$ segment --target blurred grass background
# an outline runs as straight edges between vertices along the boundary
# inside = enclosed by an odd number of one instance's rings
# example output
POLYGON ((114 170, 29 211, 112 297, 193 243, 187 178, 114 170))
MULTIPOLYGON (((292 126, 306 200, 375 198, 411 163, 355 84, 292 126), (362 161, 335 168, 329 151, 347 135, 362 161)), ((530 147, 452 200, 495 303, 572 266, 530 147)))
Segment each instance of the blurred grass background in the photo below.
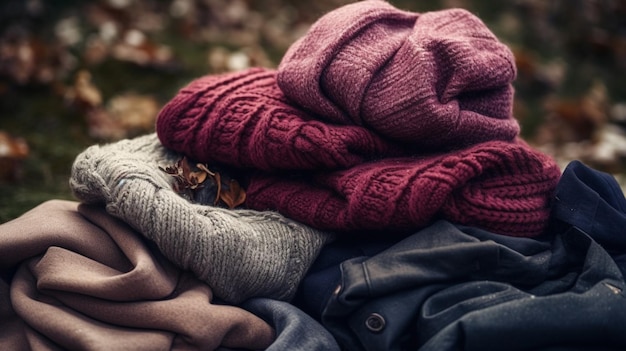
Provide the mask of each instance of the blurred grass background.
MULTIPOLYGON (((0 4, 0 223, 10 220, 49 198, 72 199, 68 184, 69 171, 75 156, 89 145, 150 132, 158 109, 191 79, 204 75, 254 66, 276 66, 287 48, 322 14, 352 1, 344 0, 299 1, 293 0, 59 0, 52 2, 41 0, 3 0, 0 4)), ((427 1, 391 0, 392 4, 402 9, 421 12, 453 7, 466 8, 481 18, 494 33, 515 52, 519 72, 516 87, 515 113, 522 126, 522 134, 532 144, 557 158, 563 165, 574 158, 621 177, 626 164, 626 140, 623 129, 626 124, 626 1, 614 0, 505 0, 501 1, 453 0, 427 1)))

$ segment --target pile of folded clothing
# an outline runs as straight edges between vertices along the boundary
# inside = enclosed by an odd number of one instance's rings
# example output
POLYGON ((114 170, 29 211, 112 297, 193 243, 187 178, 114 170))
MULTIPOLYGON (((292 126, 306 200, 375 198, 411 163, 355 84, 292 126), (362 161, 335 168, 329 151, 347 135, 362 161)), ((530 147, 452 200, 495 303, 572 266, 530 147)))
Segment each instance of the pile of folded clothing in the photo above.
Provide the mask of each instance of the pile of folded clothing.
POLYGON ((199 77, 180 90, 159 112, 155 133, 87 148, 75 158, 69 182, 77 201, 50 200, 0 227, 0 349, 23 350, 88 349, 172 350, 203 349, 331 350, 624 349, 626 317, 626 236, 621 233, 626 224, 626 198, 614 178, 574 160, 563 172, 552 158, 524 142, 513 109, 515 66, 514 54, 474 15, 460 8, 421 13, 403 11, 381 0, 366 0, 346 5, 324 15, 286 52, 277 68, 255 67, 240 71, 199 77))

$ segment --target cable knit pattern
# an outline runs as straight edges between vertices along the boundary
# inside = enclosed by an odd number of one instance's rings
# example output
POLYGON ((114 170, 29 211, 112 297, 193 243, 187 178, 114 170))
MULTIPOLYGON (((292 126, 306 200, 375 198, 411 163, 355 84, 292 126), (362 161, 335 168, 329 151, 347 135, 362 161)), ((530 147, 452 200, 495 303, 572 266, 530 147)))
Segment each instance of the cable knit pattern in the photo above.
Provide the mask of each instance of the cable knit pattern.
POLYGON ((482 143, 462 151, 423 158, 388 159, 359 165, 346 170, 327 173, 319 173, 310 177, 293 179, 270 175, 263 175, 253 178, 248 189, 248 205, 252 208, 277 210, 285 215, 318 228, 349 231, 359 230, 412 231, 426 226, 437 218, 444 218, 460 224, 475 226, 506 235, 530 237, 540 235, 545 228, 549 216, 550 200, 560 176, 560 170, 551 158, 530 148, 521 140, 516 143, 496 141, 482 143))
POLYGON ((398 10, 385 1, 367 0, 347 5, 330 12, 316 21, 305 36, 292 45, 282 59, 278 69, 278 84, 291 100, 331 122, 364 126, 388 138, 421 147, 434 148, 458 148, 489 140, 513 140, 519 132, 519 125, 512 115, 513 93, 512 82, 517 74, 512 52, 494 36, 479 18, 462 9, 450 9, 420 14, 398 10))
POLYGON ((157 133, 162 143, 167 147, 185 154, 201 162, 216 162, 243 167, 250 167, 264 170, 287 169, 331 169, 348 167, 381 155, 400 154, 400 148, 385 141, 367 129, 356 126, 343 126, 326 124, 314 119, 300 108, 291 105, 276 84, 276 71, 264 68, 253 68, 240 72, 204 76, 195 80, 185 87, 161 110, 156 123, 157 133))
POLYGON ((254 68, 240 72, 201 77, 182 89, 163 109, 157 118, 157 134, 164 145, 201 161, 225 163, 249 171, 246 206, 258 210, 273 210, 315 228, 340 231, 415 231, 440 218, 512 236, 537 236, 543 232, 549 213, 549 202, 560 176, 560 170, 553 159, 531 148, 519 138, 519 125, 512 115, 513 83, 516 73, 513 55, 476 16, 462 9, 450 9, 420 14, 398 10, 385 1, 365 0, 343 6, 321 17, 304 36, 289 48, 277 70, 254 68))
POLYGON ((77 157, 73 165, 70 181, 71 188, 76 197, 86 203, 104 203, 109 213, 123 220, 148 238, 154 241, 164 255, 184 269, 191 271, 212 288, 216 296, 228 302, 239 303, 248 298, 260 296, 284 300, 291 299, 300 281, 323 245, 331 239, 331 235, 290 220, 275 212, 262 212, 251 210, 232 210, 190 203, 172 190, 169 176, 157 168, 174 164, 181 156, 164 148, 154 133, 130 140, 124 140, 106 145, 95 145, 88 148, 77 157))

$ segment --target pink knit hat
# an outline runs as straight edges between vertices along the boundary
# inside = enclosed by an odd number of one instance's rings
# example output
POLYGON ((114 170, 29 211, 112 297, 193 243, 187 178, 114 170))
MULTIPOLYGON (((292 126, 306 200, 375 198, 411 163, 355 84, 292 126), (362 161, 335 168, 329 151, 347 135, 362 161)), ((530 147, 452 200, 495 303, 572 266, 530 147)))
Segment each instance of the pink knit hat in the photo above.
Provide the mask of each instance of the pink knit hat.
POLYGON ((289 98, 306 109, 329 121, 349 125, 362 125, 389 138, 429 149, 461 147, 489 140, 512 140, 519 132, 519 125, 512 115, 513 88, 511 84, 517 74, 513 55, 477 17, 463 9, 450 9, 420 14, 398 10, 387 2, 378 0, 367 0, 353 3, 331 11, 314 23, 307 34, 291 46, 279 65, 278 84, 289 98))
POLYGON ((424 158, 393 158, 361 164, 346 170, 331 172, 320 172, 310 176, 294 179, 267 174, 254 176, 247 190, 247 206, 260 210, 275 210, 291 218, 317 228, 346 231, 364 230, 411 231, 423 228, 437 218, 443 218, 456 223, 474 226, 505 235, 530 237, 540 235, 544 230, 550 213, 549 203, 560 176, 559 167, 550 157, 532 149, 522 141, 512 142, 494 141, 482 143, 463 150, 424 158))
POLYGON ((331 169, 348 167, 373 158, 400 154, 401 149, 363 127, 334 125, 317 120, 286 99, 283 93, 276 84, 276 71, 263 68, 252 68, 241 72, 204 76, 193 81, 164 106, 157 119, 156 130, 159 138, 163 145, 201 162, 219 162, 239 167, 267 170, 288 169, 331 169))

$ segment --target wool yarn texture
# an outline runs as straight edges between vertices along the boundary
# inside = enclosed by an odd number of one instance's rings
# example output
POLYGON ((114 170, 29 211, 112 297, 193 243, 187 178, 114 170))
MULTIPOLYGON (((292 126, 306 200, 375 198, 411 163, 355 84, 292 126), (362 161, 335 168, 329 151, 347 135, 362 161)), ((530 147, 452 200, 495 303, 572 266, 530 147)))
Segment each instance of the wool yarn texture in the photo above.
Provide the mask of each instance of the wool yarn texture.
POLYGON ((485 142, 460 151, 422 157, 393 158, 361 164, 348 169, 331 172, 319 172, 307 177, 289 178, 271 174, 257 175, 249 182, 247 205, 252 208, 277 210, 289 217, 317 228, 346 231, 379 230, 384 233, 401 232, 409 233, 430 225, 434 219, 445 219, 459 224, 478 227, 498 234, 522 237, 535 237, 543 234, 549 220, 551 200, 560 176, 560 168, 551 158, 531 148, 522 139, 514 143, 499 141, 485 142))
POLYGON ((437 216, 511 236, 535 236, 541 233, 549 214, 549 202, 561 172, 553 159, 533 149, 521 140, 507 141, 493 140, 458 149, 419 155, 406 153, 362 127, 337 125, 310 119, 294 105, 288 105, 275 83, 276 74, 269 69, 255 68, 240 72, 202 77, 189 84, 164 107, 157 120, 157 132, 162 143, 206 163, 221 162, 250 171, 246 206, 260 211, 273 210, 312 227, 325 230, 347 231, 364 230, 417 230, 437 216), (366 137, 367 143, 359 143, 359 137, 366 137))
POLYGON ((234 166, 272 171, 279 169, 298 169, 305 170, 346 168, 373 158, 391 155, 400 155, 402 149, 363 127, 328 124, 307 113, 287 99, 276 83, 276 70, 254 67, 243 71, 200 77, 181 89, 178 94, 162 108, 156 122, 156 132, 163 145, 202 162, 217 162, 234 166))
POLYGON ((337 231, 412 231, 421 229, 435 219, 441 218, 465 225, 472 225, 504 235, 533 237, 543 233, 549 214, 549 202, 560 176, 560 169, 552 158, 532 148, 519 138, 519 124, 512 115, 513 83, 516 73, 513 55, 478 18, 465 10, 451 9, 420 14, 402 11, 383 1, 365 0, 341 7, 321 17, 304 36, 290 47, 277 69, 258 68, 201 77, 184 87, 163 108, 157 117, 156 132, 164 146, 203 162, 217 162, 248 171, 246 207, 261 211, 272 210, 317 229, 337 231))
POLYGON ((154 133, 131 139, 127 139, 108 144, 91 146, 78 155, 72 166, 70 181, 70 186, 75 196, 85 204, 105 204, 107 213, 119 218, 156 244, 166 257, 183 269, 190 271, 212 288, 215 296, 229 303, 239 303, 251 297, 264 297, 282 300, 291 300, 299 283, 324 244, 333 239, 332 235, 312 228, 273 212, 242 209, 230 209, 191 203, 173 190, 170 176, 157 168, 174 164, 182 156, 164 147, 154 133))
POLYGON ((485 141, 496 140, 512 141, 519 132, 519 126, 512 113, 514 91, 512 83, 516 76, 515 58, 509 48, 499 41, 480 19, 464 9, 448 9, 419 14, 400 10, 385 1, 365 0, 339 7, 318 19, 304 36, 294 43, 285 54, 278 67, 278 84, 290 100, 330 122, 343 124, 364 126, 390 139, 428 149, 458 148, 485 141))

